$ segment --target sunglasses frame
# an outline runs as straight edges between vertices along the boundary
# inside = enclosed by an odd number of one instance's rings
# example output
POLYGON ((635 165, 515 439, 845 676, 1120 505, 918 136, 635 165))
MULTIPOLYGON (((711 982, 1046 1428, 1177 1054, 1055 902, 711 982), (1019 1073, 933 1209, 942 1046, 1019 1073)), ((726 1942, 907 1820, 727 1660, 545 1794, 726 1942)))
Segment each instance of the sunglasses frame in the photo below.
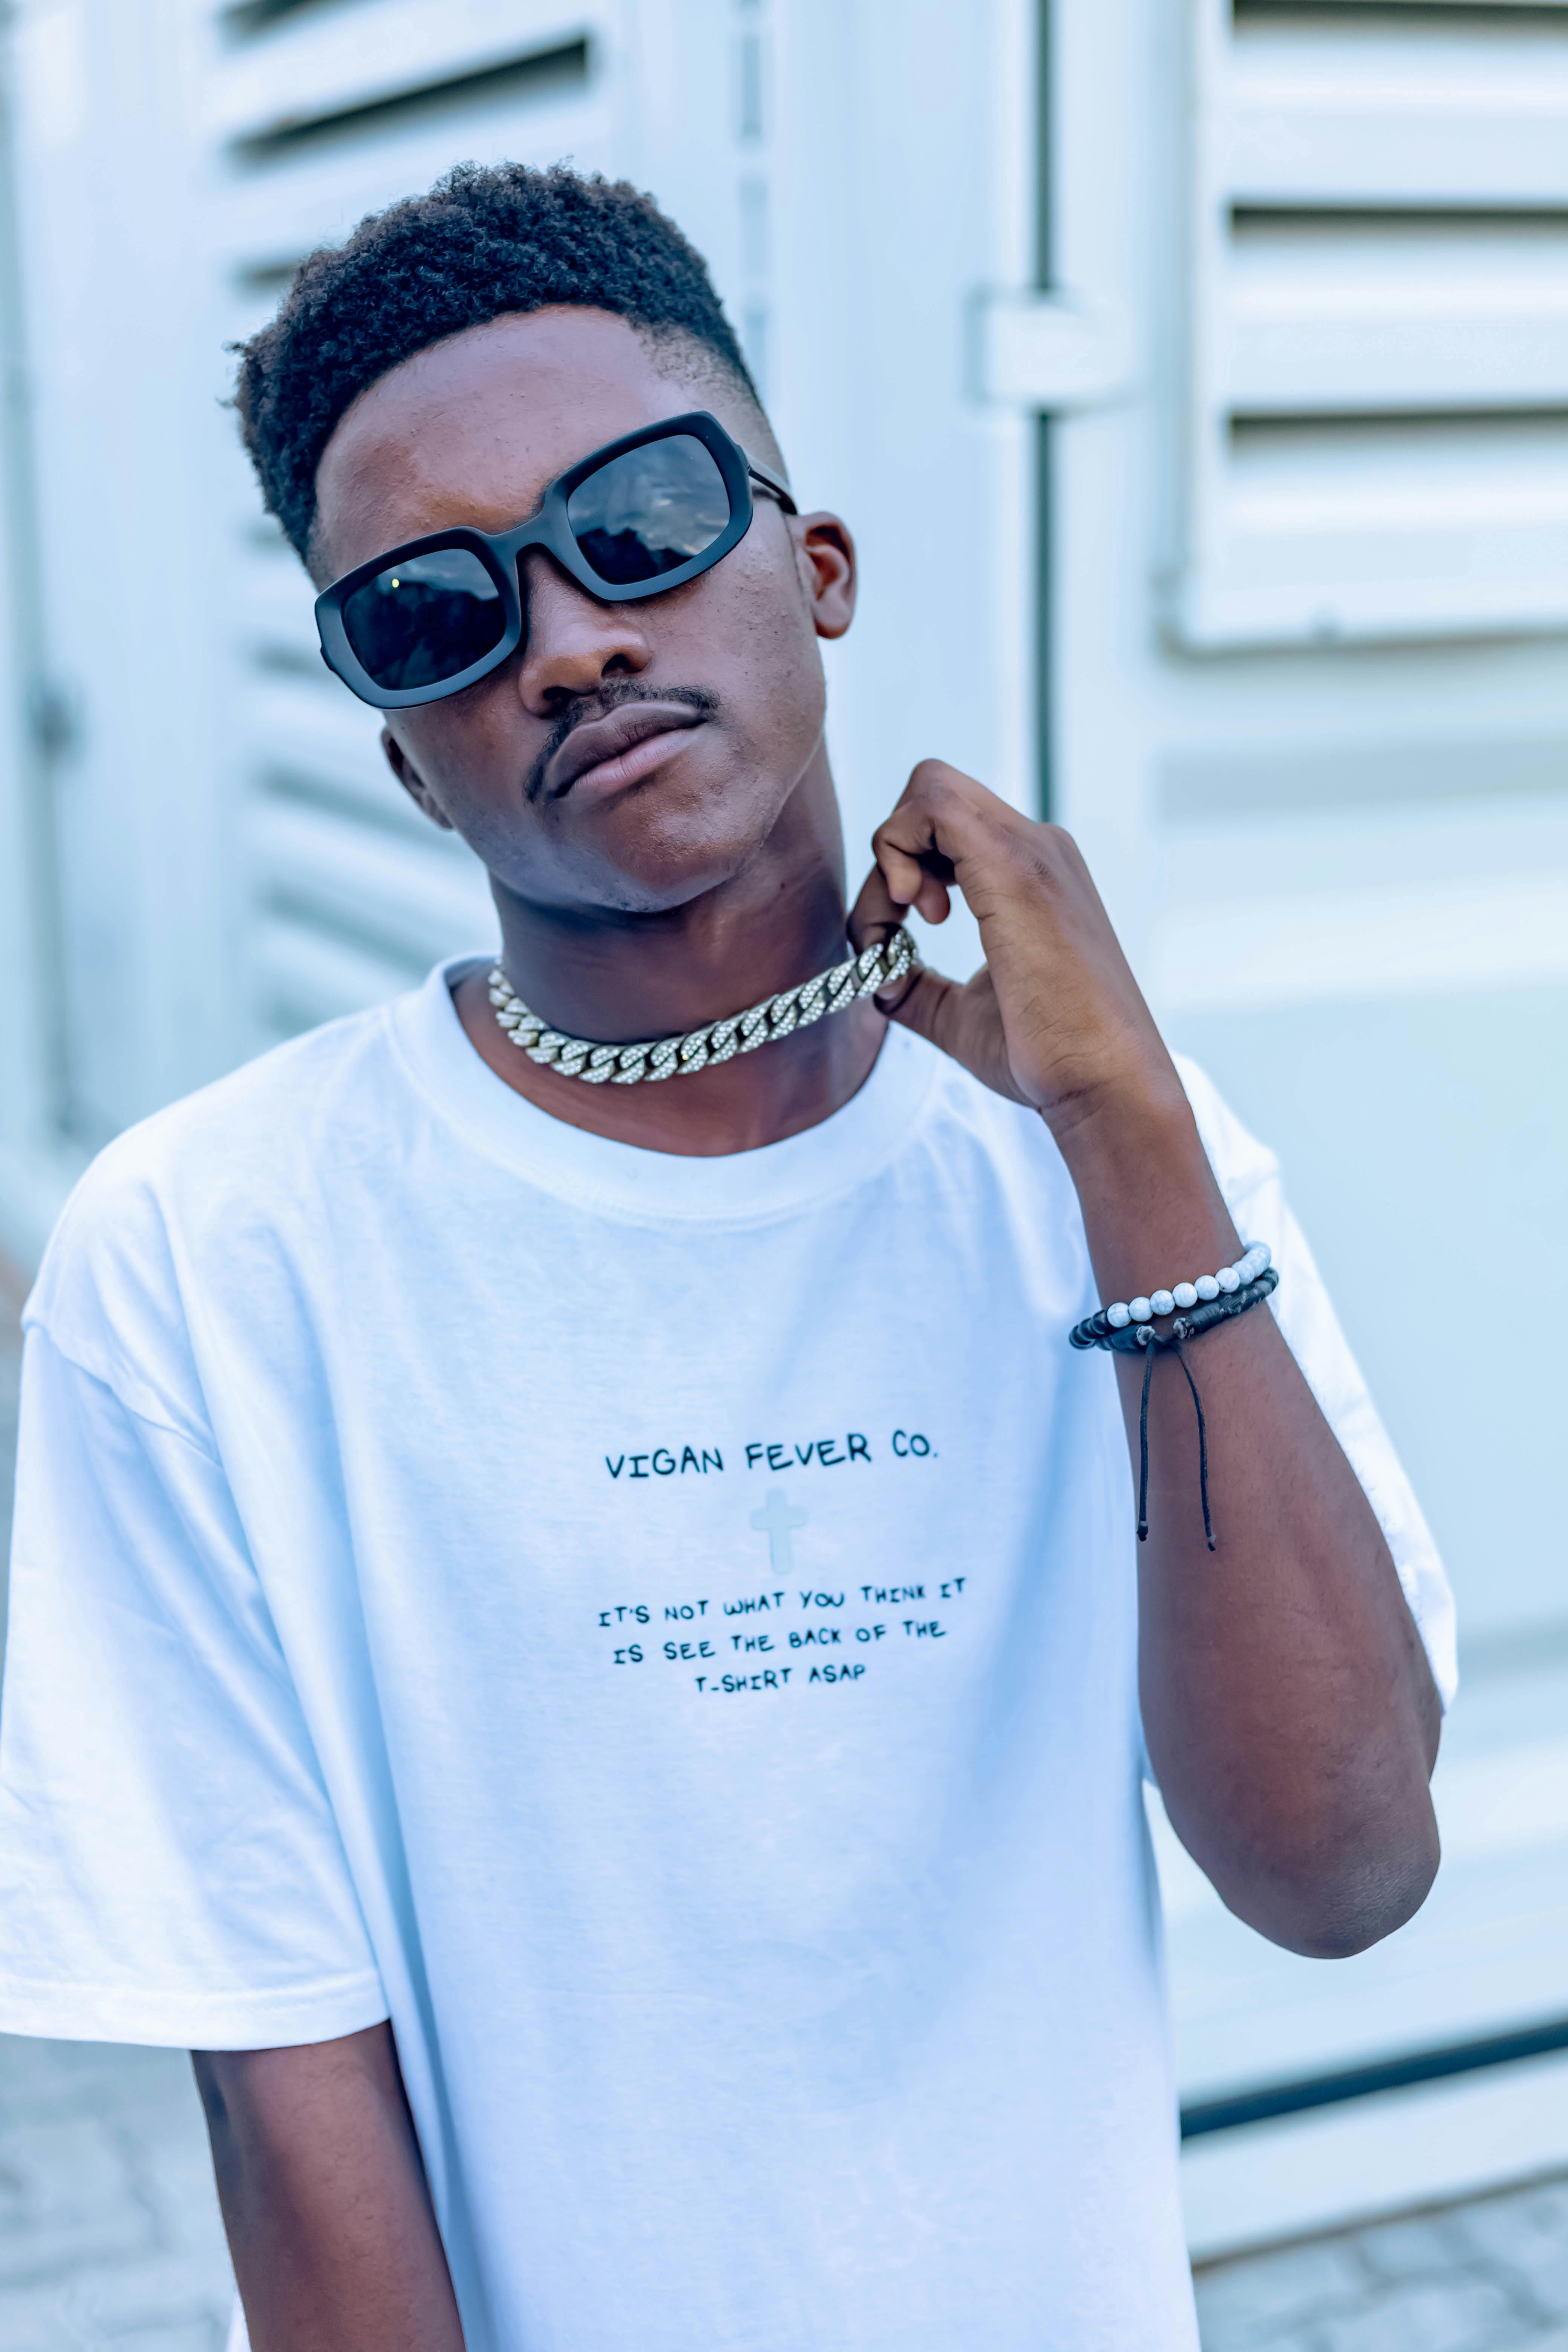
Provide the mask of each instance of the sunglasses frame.
POLYGON ((689 412, 637 430, 588 454, 549 483, 532 517, 510 531, 493 535, 462 524, 420 537, 378 555, 335 581, 317 597, 314 610, 324 663, 358 698, 377 709, 398 709, 428 704, 461 691, 500 667, 522 645, 527 628, 518 559, 528 547, 541 546, 573 580, 597 601, 607 604, 637 601, 679 587, 710 569, 737 546, 751 526, 754 509, 751 484, 757 482, 792 516, 799 510, 788 491, 773 475, 755 463, 710 413, 689 412), (679 435, 701 441, 716 462, 730 500, 730 520, 709 548, 650 581, 614 584, 600 578, 583 556, 567 521, 567 500, 583 481, 610 461, 638 447, 679 435), (342 614, 348 599, 391 565, 446 548, 464 549, 477 556, 498 587, 506 621, 501 638, 479 660, 447 679, 398 690, 377 686, 352 649, 342 614))

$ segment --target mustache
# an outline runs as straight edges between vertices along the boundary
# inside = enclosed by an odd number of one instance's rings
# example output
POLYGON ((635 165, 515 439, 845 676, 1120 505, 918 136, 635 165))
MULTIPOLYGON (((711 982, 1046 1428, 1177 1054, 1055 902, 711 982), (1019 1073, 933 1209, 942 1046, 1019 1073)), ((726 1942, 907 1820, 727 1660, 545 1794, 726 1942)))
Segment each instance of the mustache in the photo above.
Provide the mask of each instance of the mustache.
POLYGON ((702 720, 716 718, 720 709, 719 698, 710 691, 694 687, 655 687, 638 679, 611 680, 594 693, 578 697, 552 727, 526 777, 524 791, 527 802, 535 803, 543 793, 545 775, 551 761, 577 725, 603 718, 632 702, 674 703, 694 710, 702 720))

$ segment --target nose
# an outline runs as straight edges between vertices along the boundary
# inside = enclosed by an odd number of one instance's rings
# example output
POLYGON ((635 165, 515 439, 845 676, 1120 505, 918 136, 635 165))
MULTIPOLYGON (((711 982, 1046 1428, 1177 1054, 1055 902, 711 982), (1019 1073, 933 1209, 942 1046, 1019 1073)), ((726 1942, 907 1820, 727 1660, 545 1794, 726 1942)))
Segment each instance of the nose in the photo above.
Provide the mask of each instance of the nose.
POLYGON ((592 597, 560 570, 542 549, 530 549, 523 557, 521 584, 527 621, 527 641, 518 674, 519 691, 531 715, 552 719, 574 698, 595 691, 609 677, 640 675, 652 659, 652 648, 643 626, 644 607, 637 603, 605 604, 592 597))

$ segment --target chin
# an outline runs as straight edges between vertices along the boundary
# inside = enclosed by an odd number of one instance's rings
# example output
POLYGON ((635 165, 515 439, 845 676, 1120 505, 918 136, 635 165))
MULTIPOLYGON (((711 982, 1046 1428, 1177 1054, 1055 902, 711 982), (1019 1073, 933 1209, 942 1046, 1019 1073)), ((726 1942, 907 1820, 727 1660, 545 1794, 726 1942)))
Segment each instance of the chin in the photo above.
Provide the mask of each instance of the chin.
POLYGON ((662 858, 630 860, 623 866, 599 866, 591 884, 593 902, 623 913, 654 915, 687 906, 731 882, 745 866, 756 845, 735 847, 729 855, 716 854, 707 845, 700 858, 673 853, 662 858))
POLYGON ((625 912, 654 914, 681 907, 733 881, 765 845, 777 820, 778 806, 735 805, 728 795, 716 796, 694 807, 644 805, 625 810, 626 822, 595 828, 598 837, 579 844, 581 855, 572 862, 593 901, 625 912))

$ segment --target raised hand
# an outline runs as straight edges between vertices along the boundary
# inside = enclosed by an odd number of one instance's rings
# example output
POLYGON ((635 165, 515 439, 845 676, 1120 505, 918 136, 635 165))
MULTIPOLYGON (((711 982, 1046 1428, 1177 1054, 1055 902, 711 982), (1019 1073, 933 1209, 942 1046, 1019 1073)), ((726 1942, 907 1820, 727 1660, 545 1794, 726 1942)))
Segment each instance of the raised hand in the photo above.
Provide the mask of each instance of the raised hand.
POLYGON ((889 1016, 921 1033, 992 1089, 1038 1109, 1058 1138, 1110 1103, 1166 1111, 1182 1101, 1180 1082, 1075 842, 1062 828, 1026 818, 977 782, 939 760, 917 765, 898 803, 872 838, 876 862, 850 917, 851 936, 861 946, 912 908, 931 923, 946 919, 954 883, 978 921, 986 963, 966 984, 925 970, 881 1003, 889 1016))
MULTIPOLYGON (((1141 1694, 1144 1733, 1173 1825, 1232 1909, 1266 1935, 1299 1952, 1343 1953, 1384 1935, 1422 1900, 1436 1862, 1436 1839, 1426 1782, 1436 1745, 1437 1699, 1382 1529, 1271 1315, 1263 1310, 1203 1339, 1201 1362, 1218 1555, 1205 1549, 1191 1411, 1182 1384, 1154 1382, 1148 1423, 1155 1523, 1139 1553, 1141 1694)), ((912 907, 931 921, 945 918, 954 883, 977 919, 987 963, 966 985, 926 972, 879 1002, 998 1093, 1039 1110, 1076 1186, 1100 1298, 1126 1297, 1181 1270, 1232 1262, 1241 1246, 1178 1078, 1075 844, 1059 827, 1030 822, 959 771, 925 761, 873 839, 877 863, 850 919, 860 946, 912 907)), ((1116 1364, 1131 1461, 1140 1454, 1140 1365, 1123 1357, 1116 1364)))

